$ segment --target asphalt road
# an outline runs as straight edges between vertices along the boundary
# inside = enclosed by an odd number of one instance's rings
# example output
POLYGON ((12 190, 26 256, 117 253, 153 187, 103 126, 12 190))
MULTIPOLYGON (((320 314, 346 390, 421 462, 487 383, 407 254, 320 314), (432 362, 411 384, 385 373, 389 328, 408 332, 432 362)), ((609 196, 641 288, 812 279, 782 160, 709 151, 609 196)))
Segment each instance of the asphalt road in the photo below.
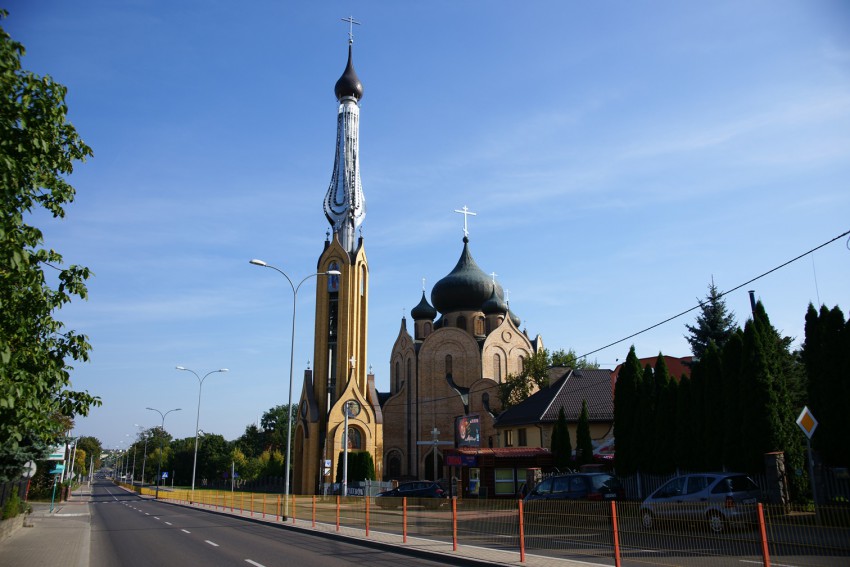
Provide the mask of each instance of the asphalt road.
POLYGON ((260 566, 339 567, 361 564, 377 567, 420 566, 446 565, 446 560, 431 560, 391 551, 362 546, 332 538, 263 525, 236 518, 208 513, 141 498, 118 488, 107 481, 94 484, 91 500, 91 567, 138 566, 182 567, 200 565, 207 567, 246 565, 260 566))

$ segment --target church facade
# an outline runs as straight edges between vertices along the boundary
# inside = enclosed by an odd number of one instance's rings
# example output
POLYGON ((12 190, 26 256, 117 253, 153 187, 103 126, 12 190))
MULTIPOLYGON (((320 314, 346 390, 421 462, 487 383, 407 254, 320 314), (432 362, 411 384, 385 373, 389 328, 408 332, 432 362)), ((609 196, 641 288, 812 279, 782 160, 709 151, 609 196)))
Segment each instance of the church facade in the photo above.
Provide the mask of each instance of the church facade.
POLYGON ((497 388, 507 375, 522 372, 523 362, 542 346, 540 338, 532 342, 519 328, 520 321, 509 308, 501 286, 482 271, 471 256, 468 235, 464 229, 463 248, 455 268, 433 287, 429 304, 423 291, 421 301, 411 311, 413 334, 408 331, 406 318, 402 319, 400 329, 391 353, 390 370, 390 397, 383 403, 382 412, 385 420, 383 461, 386 477, 394 479, 415 478, 437 480, 446 474, 446 455, 456 448, 491 448, 500 446, 494 420, 501 410, 497 388))

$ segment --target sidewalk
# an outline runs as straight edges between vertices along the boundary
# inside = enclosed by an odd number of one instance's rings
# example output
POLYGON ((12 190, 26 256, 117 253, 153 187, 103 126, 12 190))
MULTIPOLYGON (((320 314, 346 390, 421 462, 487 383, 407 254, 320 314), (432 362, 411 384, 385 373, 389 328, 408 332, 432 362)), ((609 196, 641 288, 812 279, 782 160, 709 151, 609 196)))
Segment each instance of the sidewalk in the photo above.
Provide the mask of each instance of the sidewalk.
POLYGON ((34 511, 26 519, 25 525, 0 544, 0 567, 17 567, 25 565, 66 565, 70 567, 89 567, 90 547, 90 517, 89 502, 90 492, 87 487, 74 491, 69 501, 56 504, 51 514, 50 503, 38 502, 30 503, 34 511))

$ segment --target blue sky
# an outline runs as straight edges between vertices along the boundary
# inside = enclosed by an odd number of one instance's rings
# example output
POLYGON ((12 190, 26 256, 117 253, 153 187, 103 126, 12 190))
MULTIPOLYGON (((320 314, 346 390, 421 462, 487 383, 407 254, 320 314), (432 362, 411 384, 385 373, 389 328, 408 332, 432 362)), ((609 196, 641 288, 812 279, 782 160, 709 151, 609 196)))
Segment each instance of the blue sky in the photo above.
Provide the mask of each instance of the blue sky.
MULTIPOLYGON (((198 387, 193 375, 173 369, 180 364, 202 373, 227 366, 229 373, 211 375, 204 384, 200 428, 233 439, 270 407, 287 401, 292 294, 282 276, 247 264, 260 257, 298 280, 314 271, 328 225, 321 208, 333 167, 337 107, 332 88, 345 66, 349 14, 363 24, 355 28, 355 66, 366 90, 361 107, 361 171, 368 208, 363 230, 370 267, 369 358, 380 390, 388 390, 389 355, 403 314, 418 303, 421 293, 450 271, 460 255, 464 204, 477 214, 469 224, 472 254, 485 272, 496 272, 530 336, 541 335, 547 347, 588 353, 692 307, 705 294, 712 277, 721 290, 731 289, 850 229, 850 4, 841 1, 595 2, 327 2, 110 1, 12 0, 3 27, 28 48, 24 66, 68 85, 70 119, 96 154, 70 178, 79 195, 62 222, 36 215, 50 246, 94 271, 88 302, 78 301, 58 313, 67 326, 87 334, 94 348, 90 363, 76 365, 72 384, 102 397, 104 406, 77 420, 76 434, 96 435, 109 447, 125 447, 139 426, 158 426, 160 417, 144 408, 183 409, 167 417, 166 428, 177 437, 193 436, 198 387)), ((846 237, 726 297, 741 324, 749 312, 747 289, 755 289, 777 329, 801 341, 807 303, 847 306, 850 253, 846 237)), ((612 369, 634 343, 640 356, 690 354, 684 335, 693 313, 590 356, 612 369)), ((303 370, 312 356, 314 282, 306 282, 298 295, 294 393, 297 402, 303 370)))

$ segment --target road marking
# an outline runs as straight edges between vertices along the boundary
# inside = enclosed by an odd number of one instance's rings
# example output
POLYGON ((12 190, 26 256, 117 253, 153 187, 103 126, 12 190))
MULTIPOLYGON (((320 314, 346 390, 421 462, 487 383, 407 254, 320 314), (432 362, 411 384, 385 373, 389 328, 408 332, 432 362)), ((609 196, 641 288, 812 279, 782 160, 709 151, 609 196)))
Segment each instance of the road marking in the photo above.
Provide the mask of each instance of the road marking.
MULTIPOLYGON (((145 513, 146 516, 150 516, 150 514, 146 512, 145 513)), ((141 510, 140 511, 141 513, 141 510)))
POLYGON ((185 529, 181 529, 181 531, 185 533, 190 534, 191 532, 185 529))
POLYGON ((154 519, 156 520, 160 520, 160 518, 159 517, 155 517, 154 515, 154 519))
POLYGON ((250 559, 246 559, 245 561, 250 564, 255 566, 256 567, 265 567, 265 566, 261 564, 250 559))
MULTIPOLYGON (((797 567, 799 566, 788 564, 775 563, 771 561, 771 565, 773 566, 780 567, 797 567)), ((740 562, 745 563, 750 563, 763 564, 763 561, 743 560, 739 560, 740 562)))
POLYGON ((209 540, 205 540, 205 542, 215 547, 219 547, 219 545, 209 540))
POLYGON ((166 521, 164 523, 168 525, 174 525, 170 522, 166 521))

